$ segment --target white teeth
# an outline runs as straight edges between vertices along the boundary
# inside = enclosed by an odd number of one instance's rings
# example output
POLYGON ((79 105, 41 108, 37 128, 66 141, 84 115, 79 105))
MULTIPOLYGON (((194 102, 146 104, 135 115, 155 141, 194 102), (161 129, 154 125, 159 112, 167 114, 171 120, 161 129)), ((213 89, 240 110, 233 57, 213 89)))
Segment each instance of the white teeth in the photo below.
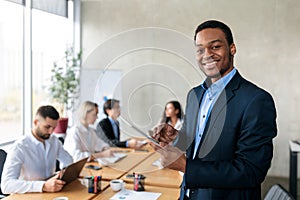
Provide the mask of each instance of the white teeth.
POLYGON ((204 65, 209 66, 214 65, 218 62, 215 61, 214 62, 206 63, 204 63, 204 65))

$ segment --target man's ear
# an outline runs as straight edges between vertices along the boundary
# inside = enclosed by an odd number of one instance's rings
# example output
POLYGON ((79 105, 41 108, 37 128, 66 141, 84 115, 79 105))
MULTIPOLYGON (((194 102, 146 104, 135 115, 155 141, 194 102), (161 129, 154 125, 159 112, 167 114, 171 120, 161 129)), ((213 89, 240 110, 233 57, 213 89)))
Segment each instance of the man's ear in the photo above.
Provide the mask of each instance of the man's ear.
POLYGON ((234 43, 230 45, 230 55, 233 56, 235 55, 236 51, 236 47, 234 43))
POLYGON ((39 121, 38 119, 34 119, 33 123, 36 127, 39 121))

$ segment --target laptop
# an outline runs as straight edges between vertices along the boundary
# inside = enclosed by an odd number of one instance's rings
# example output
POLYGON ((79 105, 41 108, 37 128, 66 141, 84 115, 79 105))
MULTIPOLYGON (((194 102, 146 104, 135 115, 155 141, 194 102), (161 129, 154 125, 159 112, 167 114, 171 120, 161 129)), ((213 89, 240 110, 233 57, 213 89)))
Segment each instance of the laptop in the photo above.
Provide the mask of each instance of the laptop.
POLYGON ((88 157, 85 158, 80 160, 70 165, 64 169, 64 172, 61 178, 61 180, 66 181, 64 182, 69 183, 73 181, 78 178, 81 171, 88 159, 88 157))

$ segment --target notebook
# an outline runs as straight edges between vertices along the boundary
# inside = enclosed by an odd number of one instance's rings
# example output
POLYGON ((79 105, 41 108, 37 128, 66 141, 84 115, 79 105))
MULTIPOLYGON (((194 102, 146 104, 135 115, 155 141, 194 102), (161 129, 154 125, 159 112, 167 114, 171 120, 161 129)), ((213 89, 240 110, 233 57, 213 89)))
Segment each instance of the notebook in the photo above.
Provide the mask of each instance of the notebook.
POLYGON ((78 178, 81 171, 86 162, 87 162, 88 158, 87 156, 86 158, 85 158, 74 163, 70 165, 64 169, 64 172, 61 178, 61 180, 66 181, 64 182, 69 183, 73 181, 78 178))

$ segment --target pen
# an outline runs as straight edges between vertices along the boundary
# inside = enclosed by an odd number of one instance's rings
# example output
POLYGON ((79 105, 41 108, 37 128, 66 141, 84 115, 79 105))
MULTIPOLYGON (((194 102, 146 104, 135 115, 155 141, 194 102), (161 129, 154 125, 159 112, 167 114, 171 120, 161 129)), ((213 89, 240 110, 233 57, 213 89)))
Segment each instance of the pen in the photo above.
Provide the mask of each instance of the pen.
POLYGON ((93 184, 94 176, 91 176, 90 180, 89 178, 89 184, 88 191, 89 193, 93 193, 93 184))
POLYGON ((94 193, 97 193, 97 181, 98 177, 96 175, 94 178, 94 193))

